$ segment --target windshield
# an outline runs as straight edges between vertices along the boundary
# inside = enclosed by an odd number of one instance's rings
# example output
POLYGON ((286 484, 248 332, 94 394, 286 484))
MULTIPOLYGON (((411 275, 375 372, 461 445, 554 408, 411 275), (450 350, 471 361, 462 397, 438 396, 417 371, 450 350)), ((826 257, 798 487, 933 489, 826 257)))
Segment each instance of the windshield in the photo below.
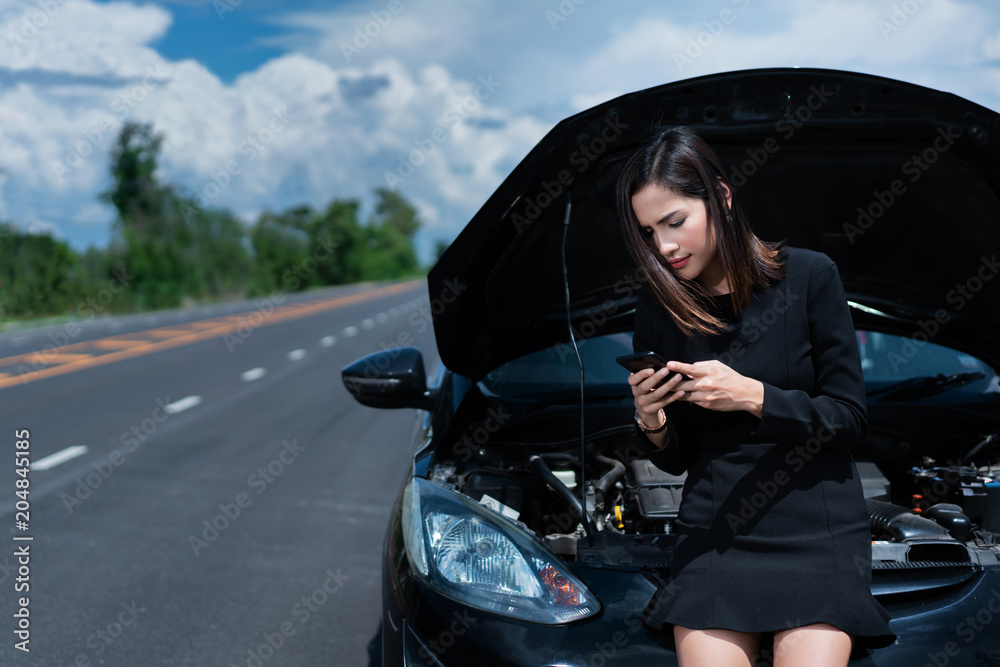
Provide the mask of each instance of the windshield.
MULTIPOLYGON (((971 355, 947 347, 902 336, 862 330, 857 330, 856 335, 867 389, 872 392, 918 378, 973 373, 966 382, 954 384, 944 392, 927 391, 910 397, 921 400, 955 400, 1000 392, 997 373, 985 362, 971 355)), ((506 363, 486 375, 480 383, 491 393, 510 398, 542 397, 576 391, 579 386, 579 373, 576 356, 571 345, 564 344, 535 352, 506 363)), ((632 333, 627 332, 594 337, 577 341, 585 372, 585 389, 591 396, 615 394, 630 395, 627 383, 628 372, 616 363, 616 356, 632 353, 632 333)))
MULTIPOLYGON (((491 393, 512 398, 539 397, 555 393, 562 393, 579 388, 579 368, 575 352, 570 344, 563 344, 532 353, 504 364, 488 374, 481 380, 481 384, 491 393)), ((593 337, 578 341, 578 347, 585 371, 585 390, 592 393, 605 394, 621 393, 630 395, 627 385, 628 371, 616 362, 616 357, 632 353, 632 334, 627 332, 593 337)))
POLYGON ((913 397, 931 400, 939 396, 943 400, 956 400, 956 396, 947 394, 960 393, 980 395, 1000 392, 997 373, 985 362, 969 354, 940 345, 907 337, 870 331, 858 330, 856 334, 866 386, 871 394, 920 378, 956 378, 961 381, 951 383, 952 388, 945 392, 928 391, 913 397))

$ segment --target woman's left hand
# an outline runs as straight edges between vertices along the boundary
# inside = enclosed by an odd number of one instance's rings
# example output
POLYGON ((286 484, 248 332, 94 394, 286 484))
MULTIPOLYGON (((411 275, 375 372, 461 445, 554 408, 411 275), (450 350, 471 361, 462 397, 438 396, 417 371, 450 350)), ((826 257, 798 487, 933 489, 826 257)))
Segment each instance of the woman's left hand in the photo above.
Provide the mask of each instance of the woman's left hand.
POLYGON ((674 390, 685 392, 677 399, 694 403, 707 409, 721 411, 746 411, 761 419, 764 396, 764 386, 760 381, 741 375, 718 360, 706 360, 690 364, 673 361, 669 362, 668 368, 682 373, 690 379, 682 380, 674 390))

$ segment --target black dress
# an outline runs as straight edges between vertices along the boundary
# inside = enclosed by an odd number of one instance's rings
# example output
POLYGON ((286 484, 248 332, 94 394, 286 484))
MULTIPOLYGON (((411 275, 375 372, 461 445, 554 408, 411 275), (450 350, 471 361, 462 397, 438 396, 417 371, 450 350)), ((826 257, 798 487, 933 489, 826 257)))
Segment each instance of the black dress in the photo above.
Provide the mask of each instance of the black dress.
POLYGON ((817 622, 829 623, 855 636, 858 648, 886 647, 896 639, 888 624, 890 615, 871 594, 871 532, 861 484, 851 451, 867 434, 865 392, 855 334, 837 266, 821 252, 785 247, 786 278, 764 290, 755 290, 749 307, 737 316, 729 294, 713 298, 715 310, 730 326, 722 335, 686 338, 663 309, 644 292, 638 298, 633 344, 635 351, 656 350, 671 360, 687 362, 715 359, 764 384, 763 416, 759 419, 747 412, 719 412, 679 400, 666 408, 670 423, 666 444, 659 450, 643 437, 653 463, 670 474, 688 473, 675 526, 678 537, 667 584, 661 586, 643 614, 646 625, 668 631, 670 623, 696 629, 723 628, 746 632, 772 632, 817 622))

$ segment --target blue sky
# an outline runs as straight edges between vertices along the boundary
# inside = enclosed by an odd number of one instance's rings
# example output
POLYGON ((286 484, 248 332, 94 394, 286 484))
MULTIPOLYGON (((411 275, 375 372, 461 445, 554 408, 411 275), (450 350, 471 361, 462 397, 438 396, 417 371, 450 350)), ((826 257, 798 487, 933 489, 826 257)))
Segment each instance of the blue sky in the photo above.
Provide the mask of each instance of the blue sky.
POLYGON ((0 0, 0 211, 0 218, 34 231, 48 232, 78 248, 108 242, 114 212, 97 197, 108 185, 108 154, 117 131, 126 120, 149 121, 165 136, 159 177, 203 198, 206 205, 230 208, 249 224, 261 212, 306 203, 321 208, 334 198, 359 198, 367 215, 374 187, 394 186, 418 206, 424 225, 418 241, 425 260, 435 240, 450 241, 519 160, 561 118, 621 94, 667 82, 719 71, 774 66, 831 67, 878 74, 952 92, 1000 111, 1000 8, 988 0, 717 0, 701 3, 577 0, 383 0, 348 2, 280 2, 276 0, 228 0, 137 3, 84 0, 0 0), (420 166, 404 164, 419 145, 434 146, 420 166))

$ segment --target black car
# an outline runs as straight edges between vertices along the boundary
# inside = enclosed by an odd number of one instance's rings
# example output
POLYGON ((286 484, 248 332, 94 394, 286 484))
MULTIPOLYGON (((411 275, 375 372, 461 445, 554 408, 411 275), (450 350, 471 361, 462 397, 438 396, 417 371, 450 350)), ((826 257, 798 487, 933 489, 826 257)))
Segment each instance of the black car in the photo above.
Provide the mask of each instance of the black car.
POLYGON ((631 391, 616 356, 630 353, 634 306, 641 285, 624 250, 613 193, 621 164, 657 123, 689 124, 702 134, 724 162, 759 237, 824 252, 837 263, 854 319, 868 394, 869 433, 855 456, 871 515, 873 594, 890 613, 897 641, 889 647, 854 653, 851 665, 1000 665, 1000 263, 1000 115, 954 95, 871 75, 816 69, 765 69, 699 77, 628 94, 573 116, 555 126, 499 187, 430 271, 428 287, 440 364, 429 381, 417 348, 386 349, 357 361, 341 373, 346 386, 364 406, 425 410, 413 457, 387 529, 383 557, 383 665, 676 665, 672 636, 645 628, 639 617, 666 576, 675 537, 672 530, 684 480, 651 466, 636 438, 631 391))

